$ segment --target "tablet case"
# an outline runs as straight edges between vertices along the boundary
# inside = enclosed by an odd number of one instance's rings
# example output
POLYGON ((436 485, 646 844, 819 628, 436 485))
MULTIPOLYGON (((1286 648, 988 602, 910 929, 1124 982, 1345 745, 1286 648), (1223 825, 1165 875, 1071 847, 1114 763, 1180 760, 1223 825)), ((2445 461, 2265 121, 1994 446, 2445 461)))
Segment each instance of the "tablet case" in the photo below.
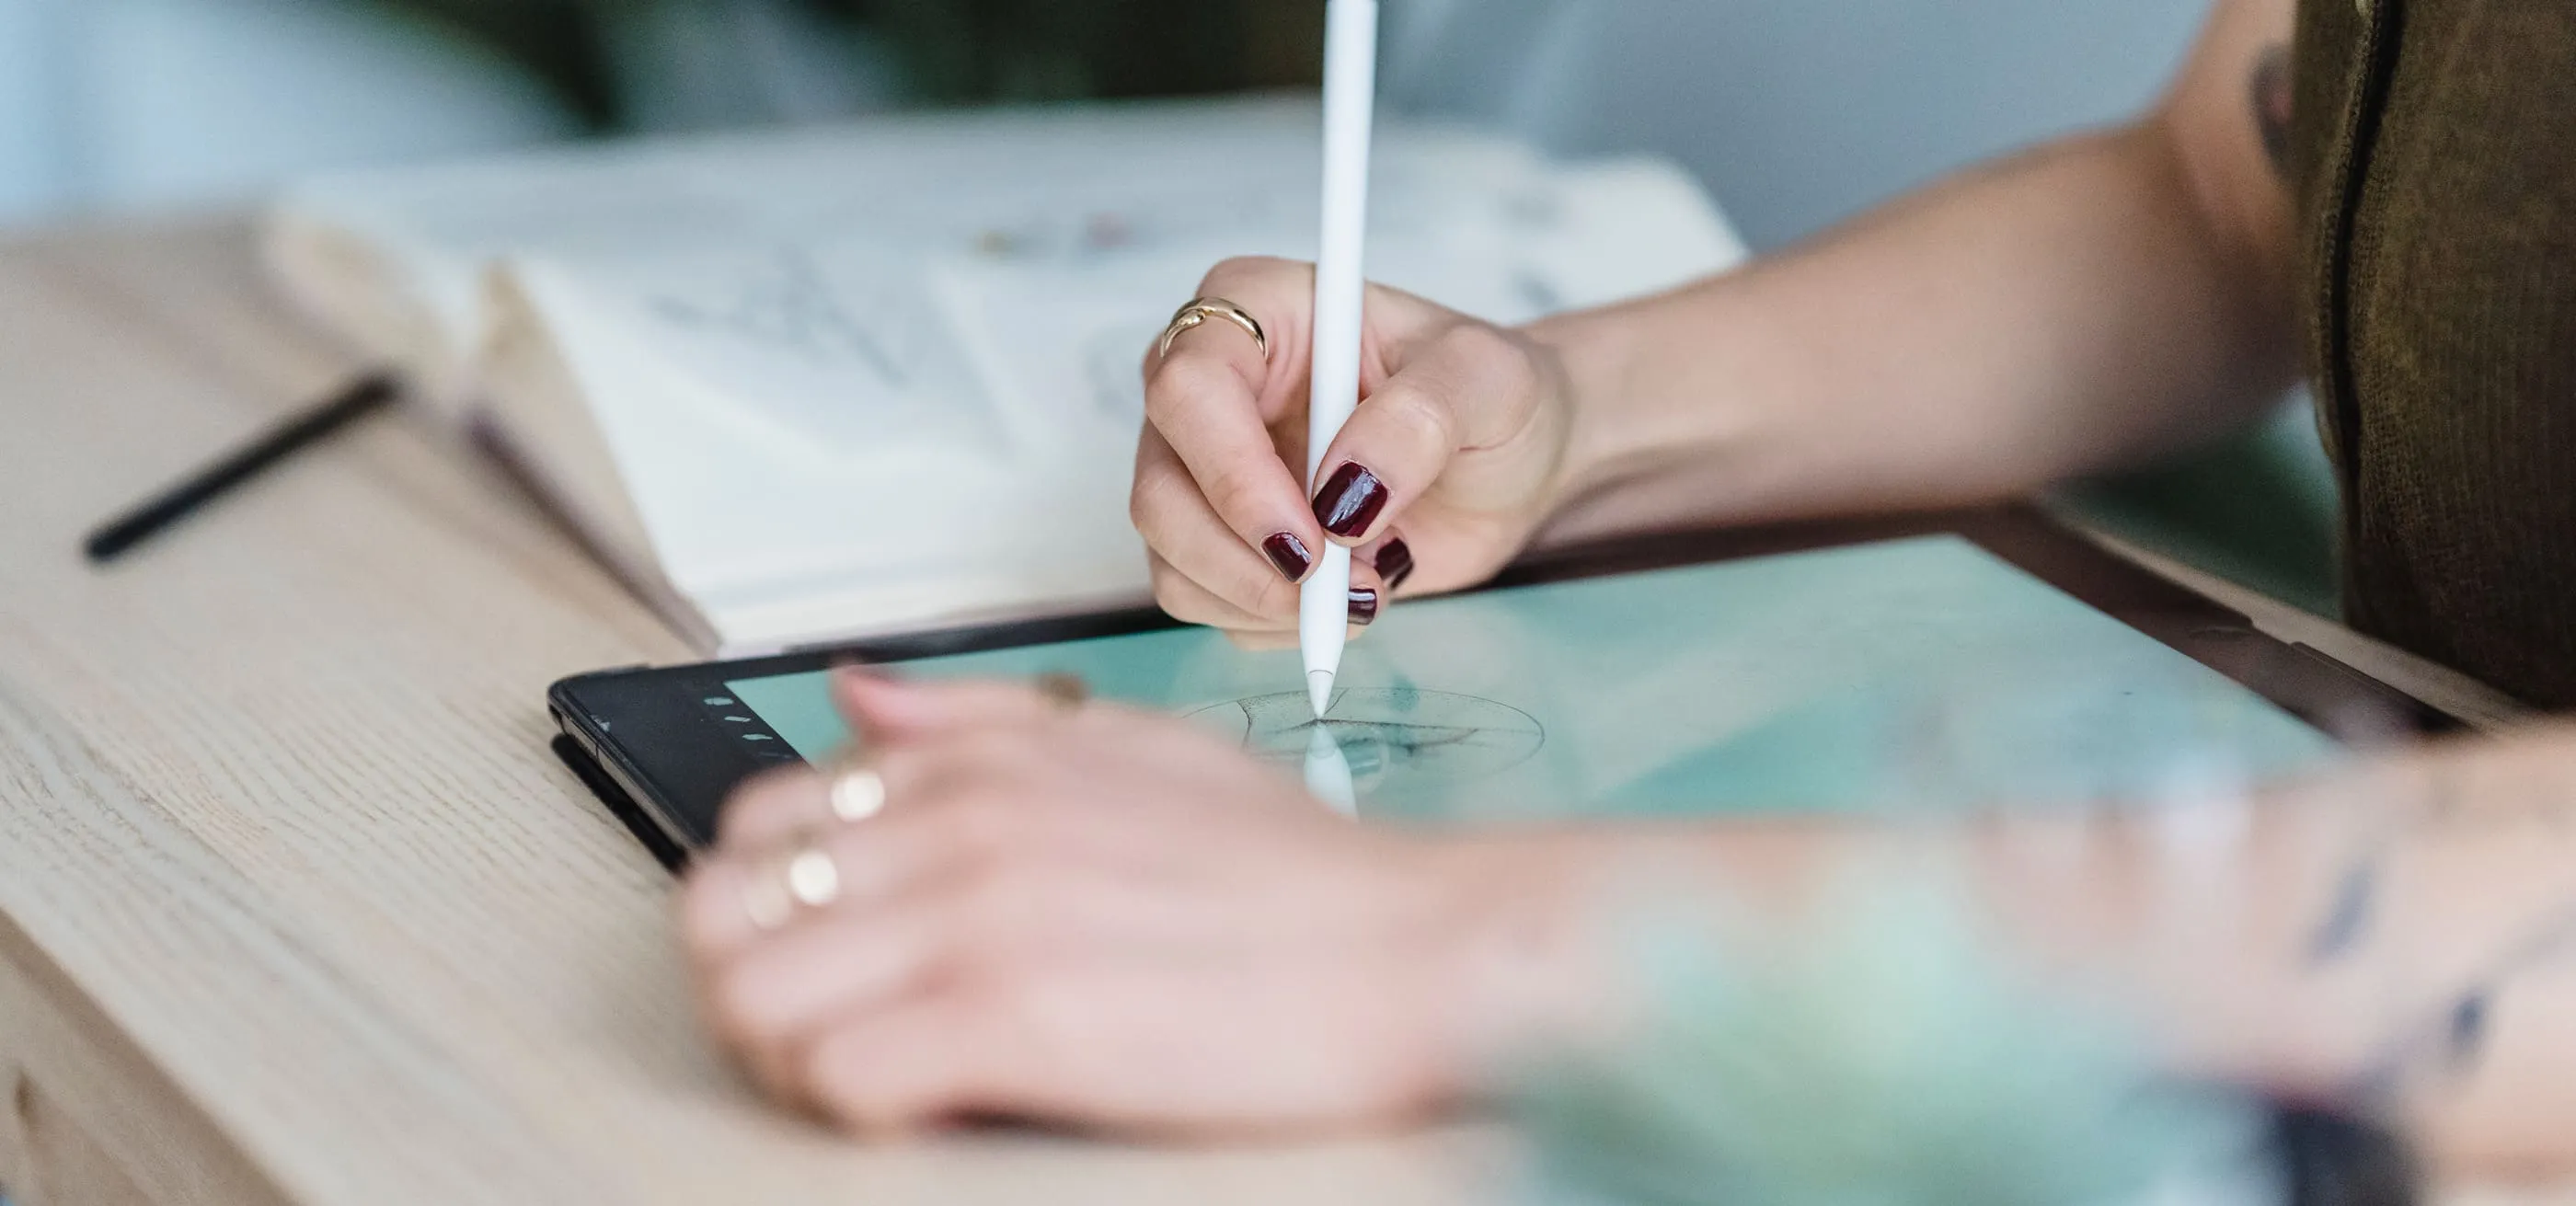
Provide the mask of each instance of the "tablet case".
POLYGON ((551 743, 554 753, 666 870, 675 876, 685 874, 690 857, 651 821, 638 803, 570 736, 558 734, 551 743))

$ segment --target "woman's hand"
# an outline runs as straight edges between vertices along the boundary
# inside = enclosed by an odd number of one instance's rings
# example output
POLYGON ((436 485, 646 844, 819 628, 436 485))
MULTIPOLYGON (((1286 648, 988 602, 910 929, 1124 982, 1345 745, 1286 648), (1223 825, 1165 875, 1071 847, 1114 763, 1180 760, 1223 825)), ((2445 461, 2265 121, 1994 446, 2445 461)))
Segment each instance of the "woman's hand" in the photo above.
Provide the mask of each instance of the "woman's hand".
POLYGON ((905 685, 850 674, 835 685, 842 707, 870 739, 887 801, 879 816, 852 825, 834 821, 823 775, 804 771, 753 783, 727 809, 721 844, 690 877, 683 921, 714 1029, 770 1092, 861 1133, 899 1131, 964 1117, 1007 1116, 1133 1134, 1302 1129, 1406 1120, 1461 1097, 1479 1060, 1466 1021, 1507 1016, 1474 968, 1493 922, 1531 897, 1530 885, 1468 845, 1445 846, 1363 827, 1329 813, 1288 779, 1182 724, 1097 704, 1071 711, 1018 687, 905 685), (812 849, 830 856, 837 900, 761 926, 757 899, 778 899, 787 860, 812 849))
POLYGON ((1269 343, 1267 360, 1249 334, 1227 322, 1208 323, 1178 336, 1166 357, 1147 353, 1146 415, 1132 502, 1133 519, 1151 549, 1157 598, 1175 618, 1222 628, 1254 644, 1292 639, 1298 622, 1298 590, 1328 540, 1355 548, 1352 621, 1365 626, 1393 593, 1441 592, 1478 583, 1500 569, 1524 546, 1558 501, 1571 419, 1566 374, 1547 344, 1390 289, 1372 287, 1367 298, 1361 405, 1322 461, 1321 487, 1311 499, 1305 490, 1313 266, 1266 258, 1223 263, 1206 277, 1200 294, 1233 301, 1262 323, 1269 343))

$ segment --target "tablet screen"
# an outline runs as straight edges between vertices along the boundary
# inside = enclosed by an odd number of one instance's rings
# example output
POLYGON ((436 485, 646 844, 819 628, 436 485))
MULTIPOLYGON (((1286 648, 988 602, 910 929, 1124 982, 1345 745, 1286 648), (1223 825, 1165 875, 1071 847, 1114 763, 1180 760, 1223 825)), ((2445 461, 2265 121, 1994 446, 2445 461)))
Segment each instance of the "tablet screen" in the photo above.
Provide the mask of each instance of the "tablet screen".
MULTIPOLYGON (((1331 712, 1322 723, 1362 808, 1376 816, 1477 819, 1968 804, 1981 801, 2069 802, 2207 793, 2314 768, 2339 756, 2340 744, 2271 702, 1959 537, 1944 535, 1489 592, 1397 606, 1348 652, 1331 712)), ((1212 630, 1183 629, 905 662, 906 676, 1024 678, 1049 672, 1079 675, 1098 696, 1180 716, 1297 774, 1319 749, 1296 651, 1245 652, 1212 630)), ((826 759, 849 741, 819 672, 730 682, 734 694, 807 760, 826 759)))

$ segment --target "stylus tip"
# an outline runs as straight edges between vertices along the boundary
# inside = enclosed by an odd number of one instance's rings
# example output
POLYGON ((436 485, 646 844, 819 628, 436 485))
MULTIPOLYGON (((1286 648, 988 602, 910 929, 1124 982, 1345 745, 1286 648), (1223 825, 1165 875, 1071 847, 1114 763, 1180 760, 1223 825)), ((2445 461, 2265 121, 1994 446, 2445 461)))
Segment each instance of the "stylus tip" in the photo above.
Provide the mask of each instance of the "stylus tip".
POLYGON ((1308 671, 1310 701, 1315 716, 1319 721, 1324 717, 1329 707, 1336 676, 1332 670, 1316 669, 1308 671))

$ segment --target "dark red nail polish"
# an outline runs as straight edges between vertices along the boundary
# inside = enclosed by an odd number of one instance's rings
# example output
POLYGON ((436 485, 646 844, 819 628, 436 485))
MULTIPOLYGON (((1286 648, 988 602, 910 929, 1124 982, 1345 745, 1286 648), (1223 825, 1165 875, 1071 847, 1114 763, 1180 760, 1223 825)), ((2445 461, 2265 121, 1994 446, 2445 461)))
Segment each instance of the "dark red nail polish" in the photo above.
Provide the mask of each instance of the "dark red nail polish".
POLYGON ((1379 592, 1371 589, 1352 589, 1349 594, 1349 613, 1352 623, 1363 626, 1372 624, 1379 614, 1381 605, 1379 592))
POLYGON ((1414 572, 1416 564, 1408 545, 1401 538, 1390 538, 1381 546, 1375 566, 1384 580, 1389 593, 1400 590, 1403 584, 1414 572))
POLYGON ((1312 554, 1300 539, 1292 533, 1282 532, 1272 536, 1262 544, 1262 550, 1277 570, 1291 583, 1301 581, 1313 562, 1312 554))
POLYGON ((1356 463, 1345 463, 1327 481, 1314 499, 1315 515, 1328 531, 1345 538, 1355 538, 1366 531, 1384 509, 1389 497, 1387 489, 1372 471, 1356 463))

